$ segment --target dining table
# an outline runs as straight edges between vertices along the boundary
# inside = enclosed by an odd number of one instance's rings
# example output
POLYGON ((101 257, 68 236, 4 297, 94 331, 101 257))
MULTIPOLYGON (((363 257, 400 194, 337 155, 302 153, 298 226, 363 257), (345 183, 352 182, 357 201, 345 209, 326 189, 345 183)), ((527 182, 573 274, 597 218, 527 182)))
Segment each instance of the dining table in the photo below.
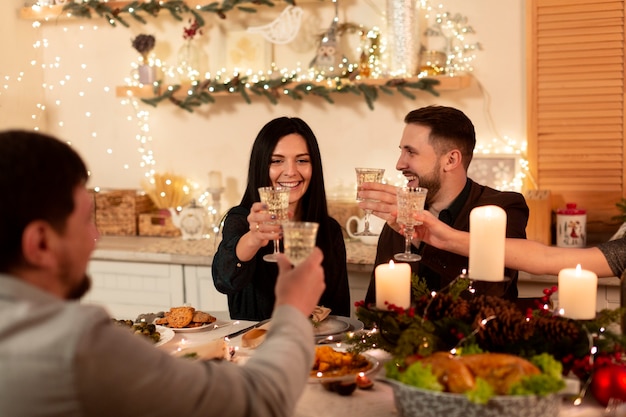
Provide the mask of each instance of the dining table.
MULTIPOLYGON (((419 417, 417 416, 401 416, 395 404, 392 386, 384 381, 384 366, 378 366, 377 370, 368 376, 374 383, 370 389, 356 389, 351 395, 342 395, 326 389, 323 384, 313 378, 306 386, 297 404, 293 417, 345 417, 349 416, 368 417, 419 417)), ((168 340, 157 347, 173 354, 182 350, 191 351, 195 348, 223 340, 226 344, 226 353, 224 360, 245 363, 245 357, 254 354, 254 349, 242 348, 242 335, 246 330, 259 323, 253 321, 231 320, 225 313, 216 315, 217 320, 210 326, 199 329, 185 329, 168 336, 168 340)), ((572 399, 564 399, 560 408, 559 417, 604 417, 609 416, 626 417, 626 406, 619 406, 609 412, 601 406, 588 394, 579 406, 574 406, 572 399)), ((381 364, 390 358, 389 353, 379 350, 366 352, 381 364)), ((340 349, 348 347, 341 339, 330 344, 340 349)), ((330 341, 317 339, 317 343, 327 343, 330 341)))

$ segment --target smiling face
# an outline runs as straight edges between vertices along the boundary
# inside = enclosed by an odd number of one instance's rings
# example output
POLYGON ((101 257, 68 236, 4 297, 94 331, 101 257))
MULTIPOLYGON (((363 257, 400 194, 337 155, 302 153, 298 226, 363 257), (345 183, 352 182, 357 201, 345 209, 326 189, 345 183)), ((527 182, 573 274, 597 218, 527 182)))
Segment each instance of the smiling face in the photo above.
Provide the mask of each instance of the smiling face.
POLYGON ((423 187, 428 189, 427 204, 435 199, 441 187, 442 167, 442 159, 446 155, 438 155, 436 151, 429 141, 429 137, 431 129, 425 126, 414 124, 407 124, 404 129, 400 144, 401 153, 395 168, 402 172, 408 181, 407 187, 423 187))
POLYGON ((269 175, 273 186, 280 186, 290 188, 290 210, 295 213, 298 203, 306 192, 309 186, 312 174, 312 166, 309 151, 306 143, 303 137, 298 134, 290 134, 281 138, 278 142, 272 154, 269 171, 269 175))

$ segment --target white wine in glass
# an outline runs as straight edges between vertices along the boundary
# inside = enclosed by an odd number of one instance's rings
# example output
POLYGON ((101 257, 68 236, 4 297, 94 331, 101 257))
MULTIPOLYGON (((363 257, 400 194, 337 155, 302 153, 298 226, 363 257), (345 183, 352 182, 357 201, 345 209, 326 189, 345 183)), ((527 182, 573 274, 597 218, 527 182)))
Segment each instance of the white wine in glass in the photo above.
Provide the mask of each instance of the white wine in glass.
POLYGON ((316 243, 316 238, 319 224, 314 222, 307 222, 289 221, 283 223, 283 238, 285 254, 294 266, 296 266, 306 259, 311 254, 316 243))
MULTIPOLYGON (((275 215, 275 220, 268 223, 273 224, 279 224, 289 219, 288 218, 289 198, 290 189, 285 187, 260 187, 258 190, 260 196, 261 202, 265 203, 268 207, 268 212, 275 215)), ((274 239, 274 250, 272 254, 268 254, 263 257, 264 260, 268 262, 277 262, 276 254, 280 252, 279 239, 274 239)))
MULTIPOLYGON (((357 181, 357 201, 377 201, 375 200, 368 200, 362 199, 358 197, 358 192, 362 183, 367 182, 381 182, 385 171, 385 169, 369 168, 355 168, 357 181)), ((364 229, 362 232, 354 233, 353 236, 378 236, 378 234, 371 231, 370 228, 369 218, 372 212, 373 211, 365 209, 364 224, 364 229)))
POLYGON ((419 187, 415 188, 407 187, 401 187, 397 193, 397 205, 398 213, 396 222, 404 227, 405 247, 405 251, 394 255, 394 259, 401 261, 410 262, 420 261, 422 257, 418 254, 411 253, 411 242, 415 226, 421 224, 421 222, 416 221, 413 216, 414 213, 423 211, 424 209, 427 192, 426 188, 419 187))

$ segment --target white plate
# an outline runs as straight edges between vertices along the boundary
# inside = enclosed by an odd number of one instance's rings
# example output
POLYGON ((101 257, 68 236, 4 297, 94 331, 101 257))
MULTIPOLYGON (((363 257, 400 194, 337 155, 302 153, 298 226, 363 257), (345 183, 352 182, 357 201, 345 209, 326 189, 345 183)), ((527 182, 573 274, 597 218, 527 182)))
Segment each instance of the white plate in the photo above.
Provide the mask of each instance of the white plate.
POLYGON ((160 340, 154 345, 158 347, 168 342, 173 338, 175 334, 173 330, 164 326, 158 325, 156 325, 156 331, 158 331, 160 335, 160 340))
POLYGON ((347 317, 335 316, 331 316, 337 320, 343 322, 347 324, 347 328, 341 331, 335 333, 322 335, 314 331, 315 340, 319 343, 328 342, 328 343, 341 341, 345 339, 346 333, 350 332, 354 332, 364 329, 364 324, 357 319, 347 317))
POLYGON ((335 335, 346 331, 350 328, 350 324, 346 317, 335 316, 330 314, 326 319, 315 325, 313 330, 315 337, 335 335))
POLYGON ((172 330, 177 333, 196 332, 207 330, 207 331, 219 328, 224 327, 231 324, 231 322, 225 321, 216 320, 216 321, 212 323, 208 323, 201 326, 188 328, 174 328, 166 326, 165 327, 172 330))

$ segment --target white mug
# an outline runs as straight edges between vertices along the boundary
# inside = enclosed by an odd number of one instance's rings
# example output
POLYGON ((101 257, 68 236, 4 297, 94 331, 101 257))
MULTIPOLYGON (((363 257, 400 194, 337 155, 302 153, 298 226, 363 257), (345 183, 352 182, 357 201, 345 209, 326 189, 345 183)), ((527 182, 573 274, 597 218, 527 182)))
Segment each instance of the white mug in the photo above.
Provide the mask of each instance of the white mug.
MULTIPOLYGON (((370 245, 376 245, 378 241, 378 236, 357 236, 353 233, 364 231, 364 218, 355 216, 348 217, 346 224, 346 230, 349 236, 352 238, 361 240, 362 243, 370 245), (357 221, 356 230, 353 231, 352 223, 357 221)), ((379 235, 385 223, 386 222, 382 219, 373 215, 370 218, 370 231, 379 235)))

